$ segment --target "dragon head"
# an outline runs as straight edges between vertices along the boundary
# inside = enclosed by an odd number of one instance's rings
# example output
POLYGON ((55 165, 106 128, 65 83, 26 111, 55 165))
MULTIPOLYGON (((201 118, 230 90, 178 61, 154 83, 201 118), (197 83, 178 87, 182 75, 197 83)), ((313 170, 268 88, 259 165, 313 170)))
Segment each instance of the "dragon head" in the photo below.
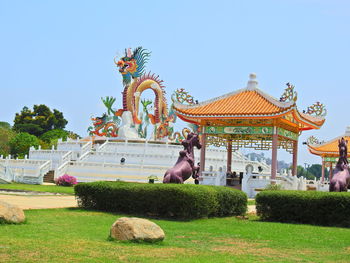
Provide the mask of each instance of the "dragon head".
POLYGON ((105 115, 104 113, 102 117, 99 117, 91 118, 94 127, 97 127, 103 125, 106 121, 107 117, 106 113, 105 115))
POLYGON ((132 52, 130 48, 125 50, 125 56, 121 58, 117 63, 114 59, 114 61, 123 77, 123 82, 124 86, 126 86, 130 84, 132 78, 136 78, 141 76, 144 72, 145 65, 148 60, 149 55, 150 57, 150 52, 147 52, 146 49, 141 48, 143 47, 138 47, 133 51, 132 52))

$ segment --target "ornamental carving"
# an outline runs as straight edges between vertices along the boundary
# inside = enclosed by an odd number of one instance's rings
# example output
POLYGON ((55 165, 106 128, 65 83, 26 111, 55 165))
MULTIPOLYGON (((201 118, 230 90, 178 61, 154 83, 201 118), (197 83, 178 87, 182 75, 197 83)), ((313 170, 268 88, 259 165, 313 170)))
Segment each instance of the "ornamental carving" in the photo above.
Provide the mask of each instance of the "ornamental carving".
POLYGON ((293 101, 295 102, 297 99, 297 92, 293 90, 295 86, 291 84, 289 83, 290 82, 286 83, 287 87, 284 92, 280 98, 281 103, 282 102, 293 101))
POLYGON ((327 111, 324 104, 320 103, 321 102, 317 102, 312 105, 308 107, 306 113, 310 115, 320 116, 321 117, 325 117, 327 113, 327 111))
POLYGON ((177 89, 173 94, 172 99, 174 101, 176 101, 182 104, 186 104, 191 105, 195 104, 193 96, 192 96, 186 91, 182 88, 181 89, 177 89))
POLYGON ((307 140, 307 144, 310 145, 318 145, 316 144, 320 145, 324 143, 324 141, 322 141, 318 140, 315 136, 310 136, 307 140))

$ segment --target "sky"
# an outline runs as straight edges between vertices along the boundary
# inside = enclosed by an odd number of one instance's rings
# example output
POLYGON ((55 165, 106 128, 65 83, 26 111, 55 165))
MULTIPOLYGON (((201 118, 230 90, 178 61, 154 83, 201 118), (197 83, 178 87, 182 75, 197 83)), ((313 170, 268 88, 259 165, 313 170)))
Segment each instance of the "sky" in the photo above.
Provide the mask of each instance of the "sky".
MULTIPOLYGON (((256 73, 260 89, 279 99, 288 82, 293 83, 298 94, 297 104, 300 112, 317 101, 325 103, 327 110, 326 122, 320 130, 303 132, 300 138, 298 163, 320 163, 320 158, 310 154, 301 142, 313 135, 322 140, 328 140, 343 134, 349 122, 348 107, 350 66, 350 0, 314 0, 198 1, 46 1, 33 1, 0 0, 0 121, 6 121, 12 124, 16 112, 20 112, 23 106, 31 107, 35 104, 43 104, 61 111, 69 122, 66 128, 86 137, 91 115, 100 116, 105 110, 100 97, 111 96, 118 98, 114 108, 120 108, 122 86, 121 77, 112 59, 121 57, 125 48, 142 46, 153 52, 145 70, 158 74, 164 81, 169 99, 172 92, 181 87, 190 92, 196 100, 203 101, 245 87, 250 73, 256 73)), ((291 163, 292 156, 281 149, 277 157, 291 163)))

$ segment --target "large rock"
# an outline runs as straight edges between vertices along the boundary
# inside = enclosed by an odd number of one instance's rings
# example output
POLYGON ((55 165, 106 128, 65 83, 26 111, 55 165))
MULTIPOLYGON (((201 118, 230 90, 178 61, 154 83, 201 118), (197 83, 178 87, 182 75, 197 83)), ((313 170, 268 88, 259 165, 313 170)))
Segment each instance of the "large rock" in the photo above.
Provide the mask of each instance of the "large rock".
POLYGON ((22 209, 14 205, 9 204, 5 202, 0 201, 0 221, 5 221, 5 223, 21 223, 25 221, 25 217, 24 213, 22 209))
POLYGON ((121 217, 112 225, 110 233, 111 237, 118 240, 125 240, 142 241, 151 242, 162 241, 165 237, 164 231, 156 224, 148 220, 139 218, 135 218, 121 217))

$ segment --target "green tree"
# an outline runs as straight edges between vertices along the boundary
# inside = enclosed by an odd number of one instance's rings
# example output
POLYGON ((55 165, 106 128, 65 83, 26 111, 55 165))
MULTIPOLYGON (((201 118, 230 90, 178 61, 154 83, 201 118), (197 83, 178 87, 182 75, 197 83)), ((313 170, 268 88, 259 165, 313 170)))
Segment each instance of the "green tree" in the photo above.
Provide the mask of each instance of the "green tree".
POLYGON ((29 153, 29 149, 31 146, 38 147, 39 145, 39 139, 35 136, 25 132, 21 132, 16 135, 9 141, 10 151, 11 154, 17 157, 22 158, 27 154, 29 153))
POLYGON ((0 121, 0 128, 9 129, 11 129, 11 125, 10 124, 6 122, 0 121))
POLYGON ((306 175, 306 170, 300 165, 298 165, 297 168, 297 177, 301 177, 301 176, 305 177, 306 175))
POLYGON ((7 156, 9 153, 10 155, 10 143, 9 145, 10 140, 14 138, 16 134, 13 130, 1 127, 0 128, 0 155, 7 156))
POLYGON ((51 130, 58 129, 64 129, 68 121, 64 118, 63 113, 55 109, 54 108, 53 113, 48 106, 42 104, 40 105, 34 105, 33 110, 31 110, 25 106, 20 113, 16 113, 13 129, 18 132, 26 132, 30 134, 34 135, 38 137, 51 130))
POLYGON ((62 138, 64 141, 68 139, 67 138, 69 134, 70 133, 64 130, 59 129, 55 129, 46 132, 41 136, 40 137, 41 140, 47 143, 50 143, 55 140, 57 141, 58 139, 62 138))
POLYGON ((318 164, 312 164, 308 169, 309 173, 313 174, 315 177, 319 179, 320 177, 321 179, 322 171, 322 165, 318 164))

